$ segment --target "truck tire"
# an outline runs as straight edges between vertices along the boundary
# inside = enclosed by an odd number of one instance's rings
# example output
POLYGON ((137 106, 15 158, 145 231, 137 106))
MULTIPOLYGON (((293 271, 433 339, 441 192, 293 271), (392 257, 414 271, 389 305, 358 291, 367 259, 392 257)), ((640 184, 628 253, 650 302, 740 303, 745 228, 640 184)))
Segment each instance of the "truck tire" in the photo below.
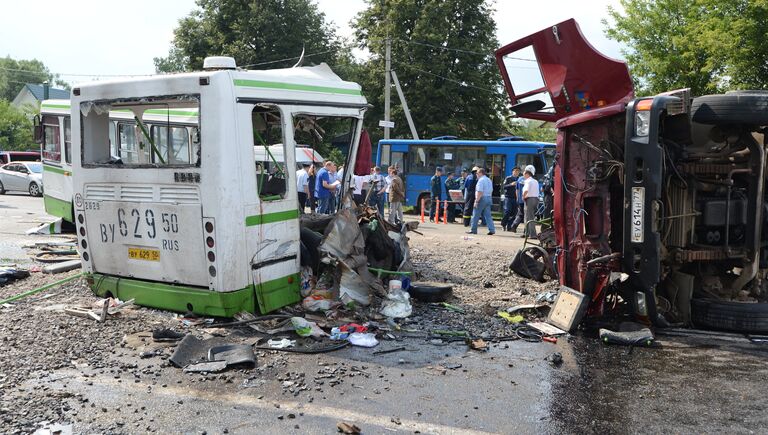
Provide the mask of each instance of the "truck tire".
POLYGON ((692 299, 691 304, 691 314, 694 325, 701 328, 714 329, 746 333, 768 333, 768 303, 748 303, 724 301, 713 299, 692 299))
POLYGON ((410 287, 407 290, 411 297, 422 302, 428 302, 432 303, 437 302, 445 302, 452 296, 452 286, 448 285, 421 283, 412 283, 410 287))
POLYGON ((723 95, 710 95, 694 98, 691 108, 692 118, 694 122, 705 124, 729 124, 768 125, 768 93, 761 91, 733 91, 723 95))

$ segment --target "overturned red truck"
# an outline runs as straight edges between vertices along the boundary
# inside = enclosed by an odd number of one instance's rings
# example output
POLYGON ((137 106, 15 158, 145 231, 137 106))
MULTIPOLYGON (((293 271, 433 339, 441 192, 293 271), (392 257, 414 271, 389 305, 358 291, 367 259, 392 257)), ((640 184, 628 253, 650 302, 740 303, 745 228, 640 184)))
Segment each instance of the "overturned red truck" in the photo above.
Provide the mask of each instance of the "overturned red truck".
POLYGON ((646 97, 636 97, 627 65, 598 53, 585 39, 575 21, 568 20, 499 48, 495 55, 514 111, 520 117, 554 123, 558 131, 554 176, 554 226, 557 246, 551 258, 561 283, 586 294, 590 301, 586 319, 604 320, 629 309, 635 317, 655 326, 686 325, 743 332, 768 332, 768 201, 766 197, 766 126, 768 122, 768 91, 732 91, 724 94, 692 97, 687 89, 646 97))

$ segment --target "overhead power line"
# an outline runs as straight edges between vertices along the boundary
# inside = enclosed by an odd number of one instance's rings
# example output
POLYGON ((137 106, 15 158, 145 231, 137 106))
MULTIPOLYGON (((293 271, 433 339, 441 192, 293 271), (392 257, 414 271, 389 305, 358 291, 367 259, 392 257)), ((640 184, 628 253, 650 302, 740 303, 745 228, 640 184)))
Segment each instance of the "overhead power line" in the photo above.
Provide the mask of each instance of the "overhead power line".
POLYGON ((405 67, 418 72, 440 78, 447 81, 452 82, 464 87, 472 88, 492 93, 499 93, 499 90, 494 90, 469 84, 464 82, 446 77, 429 71, 426 71, 403 62, 395 61, 397 65, 405 67))
MULTIPOLYGON (((430 47, 442 50, 448 51, 452 51, 461 53, 478 55, 485 56, 494 56, 494 53, 481 52, 459 48, 455 48, 418 41, 411 40, 399 38, 391 38, 394 40, 408 44, 418 45, 423 46, 430 47)), ((538 61, 536 59, 532 59, 520 57, 505 56, 506 59, 516 60, 536 63, 538 61)), ((376 40, 383 40, 383 38, 370 38, 376 40)))

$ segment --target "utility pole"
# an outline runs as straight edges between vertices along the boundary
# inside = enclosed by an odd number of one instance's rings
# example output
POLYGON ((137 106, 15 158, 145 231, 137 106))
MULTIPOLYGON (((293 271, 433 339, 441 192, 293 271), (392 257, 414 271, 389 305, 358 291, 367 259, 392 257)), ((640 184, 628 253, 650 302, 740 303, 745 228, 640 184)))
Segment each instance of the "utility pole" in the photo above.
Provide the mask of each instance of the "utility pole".
POLYGON ((402 105, 404 113, 406 117, 413 139, 420 140, 417 132, 406 100, 395 71, 392 69, 391 73, 394 84, 402 105))
MULTIPOLYGON (((390 97, 391 85, 390 81, 391 61, 391 40, 388 35, 385 42, 386 47, 385 50, 385 84, 384 95, 385 99, 384 106, 384 121, 388 124, 390 120, 390 97)), ((390 128, 386 125, 384 128, 384 139, 390 139, 390 128)))

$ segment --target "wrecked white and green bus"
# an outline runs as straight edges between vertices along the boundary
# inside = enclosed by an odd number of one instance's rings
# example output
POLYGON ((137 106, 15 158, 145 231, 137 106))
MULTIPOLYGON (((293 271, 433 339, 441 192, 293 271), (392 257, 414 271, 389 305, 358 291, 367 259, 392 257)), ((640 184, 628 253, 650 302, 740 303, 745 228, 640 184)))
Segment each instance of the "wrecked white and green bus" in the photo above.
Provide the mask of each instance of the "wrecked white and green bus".
MULTIPOLYGON (((358 84, 341 80, 325 65, 266 71, 248 71, 237 69, 232 58, 208 58, 205 71, 79 85, 72 89, 72 164, 75 219, 79 249, 87 279, 94 292, 162 309, 228 317, 242 311, 265 313, 300 300, 300 236, 296 186, 296 143, 322 144, 345 133, 350 140, 346 167, 353 167, 367 103, 358 84), (156 110, 179 111, 197 114, 195 144, 183 158, 170 158, 159 138, 151 133, 152 127, 172 133, 172 123, 157 122, 150 127, 144 121, 145 113, 156 110), (114 155, 110 140, 110 113, 118 110, 131 112, 136 146, 130 159, 114 155), (271 174, 257 173, 255 149, 282 145, 285 164, 271 174)), ((351 171, 346 173, 341 188, 350 184, 351 171)))

